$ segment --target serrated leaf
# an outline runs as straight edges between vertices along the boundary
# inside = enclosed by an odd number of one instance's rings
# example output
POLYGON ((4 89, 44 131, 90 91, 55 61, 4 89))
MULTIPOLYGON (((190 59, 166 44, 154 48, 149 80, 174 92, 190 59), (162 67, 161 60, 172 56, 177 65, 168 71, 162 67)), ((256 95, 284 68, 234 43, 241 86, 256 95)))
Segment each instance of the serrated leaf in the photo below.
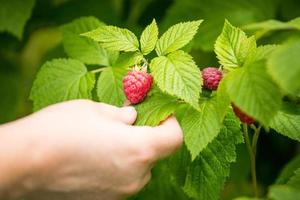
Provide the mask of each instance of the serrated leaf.
MULTIPOLYGON (((185 181, 183 189, 189 196, 196 199, 215 200, 219 199, 219 194, 223 187, 225 180, 228 176, 230 172, 230 163, 234 162, 236 158, 236 144, 241 143, 243 140, 242 134, 240 130, 240 125, 236 118, 231 111, 225 118, 223 127, 218 135, 200 154, 195 161, 189 164, 186 170, 187 175, 185 181)), ((186 163, 185 158, 182 158, 178 160, 186 163)), ((174 169, 177 165, 182 166, 173 162, 174 169)), ((185 169, 181 169, 182 171, 185 169)))
POLYGON ((189 108, 186 112, 181 122, 181 126, 183 130, 185 143, 192 156, 193 161, 199 154, 218 134, 221 128, 222 118, 221 120, 219 115, 217 102, 213 99, 202 102, 200 106, 199 111, 193 108, 189 108))
POLYGON ((157 83, 158 87, 163 91, 171 95, 174 95, 182 99, 193 106, 198 108, 198 102, 199 94, 201 91, 201 85, 202 81, 201 77, 201 73, 190 55, 182 51, 175 51, 166 56, 162 56, 154 58, 151 62, 150 65, 151 72, 154 78, 154 82, 157 83))
POLYGON ((277 132, 292 139, 296 140, 300 142, 300 112, 296 113, 293 111, 298 110, 300 110, 300 106, 292 104, 289 104, 285 103, 282 108, 275 116, 272 120, 270 124, 270 127, 274 129, 277 132))
POLYGON ((94 40, 100 43, 103 48, 114 51, 129 51, 127 52, 133 51, 137 51, 139 47, 139 42, 135 35, 130 31, 128 29, 116 27, 114 26, 103 26, 101 27, 86 33, 82 34, 81 35, 85 36, 94 40))
POLYGON ((242 68, 237 69, 229 73, 226 83, 227 91, 229 95, 232 102, 243 111, 257 120, 263 124, 267 126, 280 108, 281 100, 281 95, 280 91, 278 87, 267 73, 265 63, 264 61, 259 61, 248 65, 242 68))
POLYGON ((299 54, 300 50, 300 40, 298 40, 291 43, 278 47, 278 49, 273 53, 269 59, 267 64, 268 68, 268 71, 271 75, 282 88, 287 92, 295 95, 299 95, 300 93, 300 83, 299 79, 300 75, 300 58, 299 54))
POLYGON ((144 31, 143 31, 140 39, 141 49, 142 53, 145 55, 149 54, 155 47, 158 37, 158 28, 155 19, 153 19, 152 23, 146 27, 144 31))
POLYGON ((108 51, 101 47, 100 44, 88 38, 80 36, 81 33, 84 33, 105 25, 104 23, 100 22, 97 18, 93 17, 84 17, 77 19, 72 22, 62 26, 63 36, 63 45, 65 50, 69 57, 79 60, 87 64, 94 64, 106 66, 111 66, 111 60, 117 56, 118 52, 108 51))
POLYGON ((126 75, 127 71, 128 70, 124 67, 107 67, 100 75, 97 82, 97 95, 100 102, 102 102, 118 106, 122 106, 124 104, 125 100, 126 99, 123 91, 122 80, 125 75, 126 75))
POLYGON ((160 122, 164 120, 173 113, 174 113, 179 104, 176 98, 170 96, 162 93, 160 92, 156 93, 152 95, 147 97, 144 101, 136 106, 136 109, 138 113, 138 116, 135 125, 142 125, 155 126, 159 124, 160 122))
POLYGON ((244 64, 247 58, 253 54, 255 54, 256 48, 256 42, 254 37, 247 38, 246 34, 240 29, 233 26, 227 21, 225 21, 225 22, 222 33, 221 34, 217 39, 216 43, 215 44, 215 53, 216 53, 220 63, 222 65, 226 68, 233 68, 242 67, 244 64))
POLYGON ((199 20, 197 21, 193 21, 189 22, 179 23, 170 27, 159 39, 156 46, 156 52, 159 56, 168 54, 169 53, 177 50, 185 46, 194 36, 197 32, 198 28, 203 21, 204 20, 199 20))
POLYGON ((31 90, 30 99, 33 100, 34 110, 38 110, 48 105, 67 100, 75 99, 80 98, 87 99, 91 98, 91 92, 94 86, 95 80, 94 74, 89 73, 84 65, 80 62, 76 60, 70 59, 54 59, 54 60, 47 62, 43 65, 38 73, 31 90))
POLYGON ((17 0, 0 0, 0 32, 4 31, 8 31, 19 39, 21 39, 23 34, 23 30, 26 23, 30 16, 35 3, 35 0, 21 0, 23 1, 17 0))

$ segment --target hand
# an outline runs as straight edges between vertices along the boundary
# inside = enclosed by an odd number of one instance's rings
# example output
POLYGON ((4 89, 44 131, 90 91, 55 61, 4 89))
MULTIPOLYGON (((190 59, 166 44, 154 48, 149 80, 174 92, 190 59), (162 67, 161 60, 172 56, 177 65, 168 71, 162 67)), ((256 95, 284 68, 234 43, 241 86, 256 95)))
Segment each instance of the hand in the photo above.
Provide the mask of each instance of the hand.
POLYGON ((137 114, 133 107, 126 107, 120 108, 101 103, 97 103, 87 100, 75 100, 54 105, 44 109, 18 122, 18 126, 27 131, 24 135, 29 140, 33 149, 31 159, 35 166, 30 179, 25 182, 24 186, 34 191, 29 195, 31 199, 47 199, 98 200, 109 200, 122 199, 139 191, 149 180, 151 176, 151 168, 156 161, 169 155, 179 148, 182 142, 182 132, 178 123, 175 118, 171 117, 157 127, 139 126, 132 126, 136 118, 137 114))

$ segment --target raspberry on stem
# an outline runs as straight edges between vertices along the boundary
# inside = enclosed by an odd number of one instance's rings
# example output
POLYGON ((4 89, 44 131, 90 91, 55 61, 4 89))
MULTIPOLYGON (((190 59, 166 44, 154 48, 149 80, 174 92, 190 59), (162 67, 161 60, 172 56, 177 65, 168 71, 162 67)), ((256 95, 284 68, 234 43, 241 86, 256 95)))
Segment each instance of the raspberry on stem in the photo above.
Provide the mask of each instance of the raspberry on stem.
POLYGON ((216 68, 212 67, 207 67, 202 70, 202 75, 204 87, 210 90, 217 90, 220 80, 221 82, 222 76, 222 72, 216 68))
POLYGON ((123 79, 123 86, 124 92, 127 98, 132 104, 136 104, 140 102, 144 99, 151 87, 152 86, 153 78, 151 75, 144 71, 131 70, 128 73, 123 79))
POLYGON ((238 118, 239 118, 242 123, 245 123, 249 125, 254 123, 255 121, 255 119, 254 119, 242 111, 236 106, 232 103, 232 107, 234 112, 238 118))

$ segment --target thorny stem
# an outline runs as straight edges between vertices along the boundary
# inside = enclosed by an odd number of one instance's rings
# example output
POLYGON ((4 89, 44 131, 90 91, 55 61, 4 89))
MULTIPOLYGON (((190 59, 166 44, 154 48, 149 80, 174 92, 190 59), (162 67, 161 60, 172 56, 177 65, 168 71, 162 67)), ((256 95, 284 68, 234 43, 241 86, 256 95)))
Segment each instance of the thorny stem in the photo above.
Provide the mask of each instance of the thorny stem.
POLYGON ((252 183, 253 187, 253 192, 255 197, 258 197, 257 181, 256 172, 256 150, 257 142, 261 126, 259 128, 255 128, 255 132, 252 140, 252 144, 251 144, 248 133, 248 129, 247 124, 243 124, 243 131, 247 148, 250 156, 251 168, 252 183))
POLYGON ((107 68, 105 67, 101 68, 100 68, 90 71, 92 73, 98 73, 103 71, 107 68))

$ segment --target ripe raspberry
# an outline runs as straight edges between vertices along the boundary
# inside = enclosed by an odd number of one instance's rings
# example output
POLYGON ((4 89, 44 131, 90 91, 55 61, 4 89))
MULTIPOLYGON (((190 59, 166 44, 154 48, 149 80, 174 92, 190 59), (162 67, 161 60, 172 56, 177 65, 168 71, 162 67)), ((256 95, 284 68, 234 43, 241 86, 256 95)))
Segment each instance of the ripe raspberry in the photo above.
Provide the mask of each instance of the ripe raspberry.
POLYGON ((147 94, 151 87, 153 80, 152 76, 146 72, 142 71, 131 70, 133 71, 129 71, 127 75, 123 78, 123 87, 125 94, 127 98, 132 104, 136 104, 142 101, 147 94))
POLYGON ((249 116, 245 113, 241 111, 238 107, 233 104, 232 103, 233 110, 236 115, 240 120, 240 121, 249 125, 254 123, 256 121, 251 117, 249 116))
POLYGON ((204 83, 204 87, 210 90, 217 90, 220 80, 221 82, 222 76, 222 72, 217 69, 217 68, 212 67, 208 67, 202 70, 202 75, 204 83))

